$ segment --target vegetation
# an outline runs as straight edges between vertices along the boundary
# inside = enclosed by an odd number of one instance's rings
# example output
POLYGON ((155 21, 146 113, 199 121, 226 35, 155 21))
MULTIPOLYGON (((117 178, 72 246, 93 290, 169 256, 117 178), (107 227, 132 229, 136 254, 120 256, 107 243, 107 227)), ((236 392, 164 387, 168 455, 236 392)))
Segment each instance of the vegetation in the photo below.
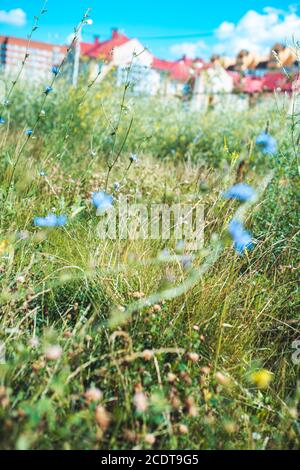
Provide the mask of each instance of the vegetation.
POLYGON ((45 96, 42 89, 16 86, 9 103, 1 112, 4 122, 0 126, 1 229, 0 234, 1 318, 2 363, 0 367, 0 440, 2 449, 295 449, 299 447, 300 431, 297 411, 300 395, 298 383, 299 365, 291 358, 299 338, 299 196, 298 129, 297 116, 290 116, 284 103, 268 100, 249 110, 238 111, 228 107, 194 114, 178 99, 132 97, 127 83, 124 90, 113 90, 110 77, 88 88, 84 82, 76 91, 58 77, 57 84, 45 96), (100 220, 91 202, 92 192, 105 191, 114 196, 114 206, 122 195, 132 204, 202 203, 205 209, 204 247, 192 254, 174 240, 100 239, 97 228, 100 220), (234 251, 227 224, 238 210, 243 212, 244 222, 255 238, 254 249, 241 255, 234 251), (259 198, 250 204, 224 199, 223 192, 241 180, 259 192, 259 198), (264 154, 255 144, 255 138, 266 128, 277 140, 278 152, 273 155, 264 154), (67 215, 67 224, 50 228, 37 227, 33 218, 49 214, 67 215), (137 154, 138 162, 130 160, 131 154, 137 154))

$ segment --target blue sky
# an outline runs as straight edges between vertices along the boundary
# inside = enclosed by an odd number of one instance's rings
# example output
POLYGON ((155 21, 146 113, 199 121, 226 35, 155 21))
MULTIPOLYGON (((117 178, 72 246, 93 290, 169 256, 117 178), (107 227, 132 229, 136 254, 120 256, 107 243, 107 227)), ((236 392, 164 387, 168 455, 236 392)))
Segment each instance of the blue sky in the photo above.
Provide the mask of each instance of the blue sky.
MULTIPOLYGON (((88 6, 92 8, 93 25, 85 28, 84 37, 86 41, 93 41, 93 34, 99 34, 102 39, 109 37, 112 26, 120 28, 130 37, 138 37, 156 55, 163 58, 174 58, 186 53, 191 56, 201 56, 208 57, 213 51, 231 56, 240 48, 250 48, 261 54, 265 53, 275 41, 289 41, 300 29, 300 4, 282 0, 251 0, 227 2, 223 1, 203 2, 196 0, 179 1, 175 0, 153 0, 146 2, 139 0, 115 0, 111 1, 91 0, 49 0, 46 13, 41 22, 41 28, 34 34, 36 39, 59 43, 64 43, 88 6), (202 33, 210 33, 204 37, 195 37, 185 38, 180 36, 202 33), (179 36, 168 40, 156 39, 147 39, 159 36, 179 36)), ((0 34, 25 37, 29 31, 33 18, 42 6, 43 0, 0 0, 0 34)))

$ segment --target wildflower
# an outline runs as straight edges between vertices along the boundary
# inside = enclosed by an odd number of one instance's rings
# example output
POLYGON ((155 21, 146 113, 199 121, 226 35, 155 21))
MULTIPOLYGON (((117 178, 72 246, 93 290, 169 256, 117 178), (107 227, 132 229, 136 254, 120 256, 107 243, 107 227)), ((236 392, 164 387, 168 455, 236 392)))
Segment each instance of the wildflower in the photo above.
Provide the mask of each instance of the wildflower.
POLYGON ((142 353, 143 360, 144 359, 148 361, 152 359, 154 355, 154 353, 150 350, 144 350, 142 353))
POLYGON ((191 352, 192 353, 188 353, 188 356, 187 354, 188 359, 192 361, 193 362, 197 362, 199 359, 199 355, 197 353, 191 352))
POLYGON ((105 192, 101 191, 99 192, 94 192, 92 195, 92 201, 93 205, 97 208, 97 213, 104 213, 109 209, 112 207, 113 199, 113 197, 105 192))
POLYGON ((154 444, 156 439, 154 435, 149 433, 145 435, 145 442, 150 445, 153 445, 154 444))
POLYGON ((254 189, 250 186, 244 183, 238 183, 233 186, 223 194, 224 199, 225 198, 232 199, 237 199, 241 201, 247 201, 253 199, 255 195, 255 193, 254 189))
POLYGON ((29 129, 25 130, 25 135, 29 136, 29 137, 33 134, 33 130, 32 129, 29 129))
POLYGON ((137 412, 142 413, 146 411, 148 407, 148 401, 146 395, 142 392, 136 392, 133 399, 134 404, 137 412))
POLYGON ((111 416, 109 412, 102 406, 101 407, 100 405, 96 407, 95 412, 95 419, 101 430, 106 431, 109 426, 111 420, 111 416))
POLYGON ((216 380, 220 385, 227 386, 231 383, 229 382, 231 382, 229 377, 225 375, 220 372, 216 372, 215 377, 216 380))
POLYGON ((198 408, 193 397, 192 396, 188 396, 185 402, 188 412, 189 416, 193 417, 197 417, 198 415, 198 408))
POLYGON ((138 158, 136 154, 131 154, 129 158, 129 159, 132 163, 135 162, 135 163, 138 162, 138 158))
POLYGON ((266 132, 262 132, 256 139, 256 145, 257 145, 261 148, 263 153, 265 154, 269 154, 273 155, 276 154, 277 150, 277 143, 275 139, 271 135, 266 132))
POLYGON ((32 337, 29 341, 29 344, 31 348, 37 348, 39 345, 39 338, 36 336, 32 337))
POLYGON ((179 424, 178 427, 178 431, 179 429, 180 434, 186 434, 188 433, 188 429, 187 425, 183 424, 179 424))
POLYGON ((43 170, 41 171, 40 171, 39 175, 42 177, 46 176, 46 174, 43 170))
POLYGON ((181 258, 181 264, 184 270, 188 270, 192 268, 192 257, 189 255, 183 255, 181 258))
POLYGON ((252 238, 250 233, 244 229, 243 223, 237 220, 234 219, 229 223, 228 230, 233 239, 234 243, 234 247, 235 249, 239 254, 243 254, 246 249, 247 249, 251 250, 253 247, 252 238))
POLYGON ((59 71, 59 67, 55 66, 52 67, 52 72, 54 75, 58 75, 59 71))
POLYGON ((86 391, 85 394, 86 401, 89 403, 93 402, 97 402, 100 401, 103 395, 101 391, 97 388, 96 387, 92 387, 86 391))
POLYGON ((8 248, 9 248, 9 241, 7 240, 2 240, 0 243, 0 256, 6 253, 8 248))
POLYGON ((158 304, 154 304, 153 307, 153 311, 155 311, 156 312, 161 311, 161 306, 158 304))
POLYGON ((40 117, 45 117, 46 113, 45 110, 42 109, 40 112, 40 117))
POLYGON ((45 350, 45 355, 48 360, 56 361, 57 360, 61 357, 62 353, 62 348, 58 345, 49 345, 45 350))
POLYGON ((54 214, 49 214, 45 217, 35 217, 34 220, 34 225, 40 227, 58 227, 63 226, 65 225, 67 221, 67 217, 64 215, 60 215, 58 216, 54 214))
POLYGON ((5 120, 1 115, 0 118, 0 124, 5 124, 5 120))
POLYGON ((261 369, 254 372, 250 375, 250 380, 260 389, 266 389, 269 385, 273 377, 273 374, 269 371, 265 369, 261 369))
POLYGON ((169 383, 171 383, 175 382, 175 381, 177 377, 174 373, 170 372, 169 372, 167 376, 167 379, 169 383))
POLYGON ((7 107, 8 105, 9 107, 9 103, 10 104, 8 99, 4 98, 2 102, 3 106, 7 107))
POLYGON ((117 182, 115 182, 113 186, 115 191, 119 191, 120 187, 120 184, 117 182))
POLYGON ((47 86, 44 93, 47 95, 53 91, 53 88, 51 86, 47 86))

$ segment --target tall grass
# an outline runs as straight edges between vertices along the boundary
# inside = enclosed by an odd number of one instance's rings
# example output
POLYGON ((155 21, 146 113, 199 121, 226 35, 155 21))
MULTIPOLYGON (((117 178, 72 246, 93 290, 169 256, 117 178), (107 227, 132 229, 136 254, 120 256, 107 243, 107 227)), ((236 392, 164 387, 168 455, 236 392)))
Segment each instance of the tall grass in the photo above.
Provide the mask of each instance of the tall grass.
MULTIPOLYGON (((5 123, 0 129, 1 195, 0 272, 2 285, 0 338, 5 357, 0 368, 0 436, 2 448, 32 449, 125 449, 129 448, 236 449, 297 448, 299 444, 299 424, 297 416, 299 366, 292 361, 293 342, 299 338, 299 184, 295 148, 291 143, 291 124, 285 108, 279 110, 274 101, 243 112, 210 111, 205 114, 192 113, 175 99, 164 101, 158 98, 134 97, 113 88, 111 77, 90 87, 83 81, 78 89, 71 89, 61 74, 49 99, 40 98, 42 91, 18 83, 14 88, 5 123), (174 240, 100 240, 97 231, 99 219, 90 201, 92 192, 105 189, 111 194, 127 196, 131 203, 201 202, 205 208, 205 247, 194 255, 190 270, 183 265, 174 240), (238 203, 223 200, 222 192, 241 179, 262 191, 259 199, 244 211, 245 222, 256 238, 254 250, 241 257, 236 254, 227 233, 228 222, 239 208, 238 203), (267 124, 280 145, 277 156, 264 156, 255 145, 255 137, 267 124), (33 226, 33 218, 50 212, 68 215, 68 224, 45 230, 33 226), (138 164, 129 162, 130 153, 138 154, 138 164), (113 182, 121 182, 120 192, 114 193, 113 182), (30 138, 22 133, 29 128, 35 129, 30 138), (169 255, 163 261, 159 254, 167 248, 169 255), (273 179, 263 188, 270 171, 273 179)), ((298 132, 294 117, 292 133, 298 132)))

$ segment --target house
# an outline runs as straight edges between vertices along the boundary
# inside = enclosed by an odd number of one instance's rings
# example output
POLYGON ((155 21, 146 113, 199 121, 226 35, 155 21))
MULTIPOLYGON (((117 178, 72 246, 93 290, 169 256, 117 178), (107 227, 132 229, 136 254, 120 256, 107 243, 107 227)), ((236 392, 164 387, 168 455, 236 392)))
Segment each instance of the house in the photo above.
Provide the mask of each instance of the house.
POLYGON ((89 61, 89 72, 92 77, 96 77, 101 70, 100 80, 113 68, 117 69, 119 76, 117 81, 120 85, 123 76, 126 77, 126 70, 129 66, 135 76, 139 75, 143 77, 143 71, 148 72, 151 68, 153 58, 149 51, 142 45, 138 39, 131 39, 117 29, 113 29, 111 38, 102 42, 96 36, 93 44, 87 43, 81 43, 81 51, 82 61, 89 61))
POLYGON ((60 64, 67 51, 67 47, 36 41, 30 41, 16 37, 6 36, 0 36, 0 68, 1 72, 7 75, 13 74, 16 75, 20 69, 23 59, 24 61, 25 54, 28 54, 23 70, 23 76, 28 77, 32 80, 40 80, 50 76, 52 67, 60 64))
POLYGON ((82 61, 88 61, 89 65, 89 72, 92 77, 96 77, 101 68, 100 81, 110 70, 115 69, 117 78, 117 85, 122 85, 128 80, 133 84, 133 93, 138 94, 142 93, 150 95, 158 94, 169 95, 173 95, 187 91, 189 82, 194 77, 196 72, 205 66, 202 59, 191 60, 185 56, 175 61, 158 59, 143 46, 138 39, 131 39, 117 29, 113 29, 111 38, 101 43, 97 36, 93 44, 81 43, 81 51, 82 61))

